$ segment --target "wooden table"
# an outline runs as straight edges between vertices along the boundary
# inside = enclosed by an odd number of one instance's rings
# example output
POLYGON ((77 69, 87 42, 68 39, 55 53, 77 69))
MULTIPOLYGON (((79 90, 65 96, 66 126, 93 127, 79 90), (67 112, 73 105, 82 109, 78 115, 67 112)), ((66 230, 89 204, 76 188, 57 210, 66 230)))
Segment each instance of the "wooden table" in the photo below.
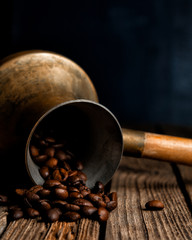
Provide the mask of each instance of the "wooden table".
MULTIPOLYGON (((185 239, 187 240, 192 239, 192 167, 177 165, 151 160, 128 157, 123 157, 119 169, 115 174, 109 187, 111 191, 117 191, 118 195, 118 208, 111 213, 108 222, 102 225, 95 221, 84 219, 77 223, 58 222, 51 224, 42 223, 35 220, 22 219, 7 223, 7 216, 6 207, 1 207, 0 212, 0 235, 2 240, 43 239, 90 239, 99 240, 140 239, 157 239, 185 239), (166 207, 160 211, 147 211, 144 204, 151 199, 160 199, 166 207)), ((162 132, 168 134, 188 137, 192 137, 192 129, 177 129, 170 127, 157 128, 162 132)))

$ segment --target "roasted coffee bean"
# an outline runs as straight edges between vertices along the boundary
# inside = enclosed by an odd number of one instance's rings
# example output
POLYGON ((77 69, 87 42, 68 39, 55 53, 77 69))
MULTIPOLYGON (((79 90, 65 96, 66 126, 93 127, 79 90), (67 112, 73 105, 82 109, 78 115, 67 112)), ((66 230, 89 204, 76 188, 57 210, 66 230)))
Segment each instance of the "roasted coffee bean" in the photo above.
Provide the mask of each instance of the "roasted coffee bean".
POLYGON ((4 205, 4 204, 8 203, 8 197, 5 195, 0 195, 0 205, 4 205))
POLYGON ((45 153, 44 151, 45 155, 47 155, 48 157, 52 157, 50 158, 54 157, 55 153, 55 148, 53 147, 48 147, 45 149, 45 153))
POLYGON ((36 146, 32 145, 30 147, 30 152, 32 156, 32 157, 36 157, 39 156, 39 150, 36 146))
POLYGON ((102 183, 99 181, 97 181, 94 187, 94 191, 97 193, 103 193, 104 191, 104 187, 103 183, 102 183))
POLYGON ((55 169, 57 170, 54 170, 52 174, 52 178, 55 180, 62 181, 62 177, 60 172, 59 169, 55 169))
POLYGON ((39 145, 43 147, 48 147, 49 144, 44 140, 42 139, 39 140, 39 145))
POLYGON ((65 145, 65 143, 55 143, 51 145, 53 146, 51 147, 58 148, 63 148, 65 145))
POLYGON ((24 215, 23 211, 20 209, 13 209, 10 213, 11 217, 13 220, 17 220, 23 217, 24 215))
POLYGON ((41 198, 49 198, 49 197, 51 193, 52 192, 48 189, 43 189, 39 191, 38 194, 41 198))
POLYGON ((39 216, 40 215, 39 211, 33 208, 27 208, 26 211, 29 217, 31 218, 35 218, 39 216))
POLYGON ((49 188, 47 189, 60 185, 61 184, 58 180, 48 179, 50 180, 46 180, 43 185, 44 188, 49 188))
POLYGON ((77 192, 70 192, 69 197, 75 199, 79 198, 83 198, 83 195, 81 193, 77 192))
POLYGON ((70 165, 65 161, 63 161, 61 165, 61 168, 62 166, 65 170, 70 171, 71 169, 70 165))
POLYGON ((38 201, 37 204, 38 209, 45 211, 49 210, 50 208, 51 210, 51 206, 48 200, 44 199, 42 199, 38 201))
POLYGON ((78 173, 77 174, 81 181, 85 184, 87 180, 87 178, 86 174, 82 173, 84 172, 78 171, 78 173))
POLYGON ((27 189, 15 189, 16 196, 17 195, 21 197, 23 197, 27 191, 27 189))
POLYGON ((38 195, 35 193, 31 191, 27 191, 25 195, 26 195, 27 200, 30 202, 34 202, 40 199, 39 195, 38 195))
POLYGON ((71 211, 67 212, 63 214, 63 219, 70 222, 76 221, 80 219, 81 217, 79 213, 71 211))
POLYGON ((68 191, 71 192, 79 192, 79 189, 74 187, 70 187, 72 186, 68 187, 68 191))
POLYGON ((73 204, 71 204, 68 203, 64 206, 65 210, 70 211, 79 211, 80 209, 81 208, 77 205, 73 204))
POLYGON ((40 155, 34 158, 34 162, 39 165, 42 165, 44 162, 45 164, 45 162, 47 159, 47 155, 40 155))
POLYGON ((68 173, 65 169, 61 168, 54 170, 52 175, 53 179, 55 179, 59 181, 63 181, 62 182, 66 181, 68 177, 68 173))
POLYGON ((36 193, 43 189, 44 188, 40 185, 36 185, 32 187, 25 193, 30 192, 36 193))
POLYGON ((76 170, 72 170, 68 172, 68 177, 76 176, 78 173, 78 171, 76 170))
POLYGON ((75 161, 75 168, 80 171, 83 170, 83 164, 80 160, 76 160, 78 161, 75 161))
POLYGON ((112 193, 108 194, 108 198, 109 197, 111 201, 116 201, 117 203, 117 193, 115 192, 110 192, 112 193))
POLYGON ((55 154, 55 157, 61 161, 64 161, 68 159, 68 155, 63 151, 61 150, 57 150, 55 154))
POLYGON ((114 210, 117 206, 117 202, 115 201, 109 201, 108 203, 107 201, 106 208, 109 212, 110 211, 114 210))
POLYGON ((68 181, 69 185, 71 185, 75 186, 80 184, 80 178, 76 175, 74 176, 72 176, 68 177, 68 181))
POLYGON ((67 203, 66 201, 60 200, 55 200, 53 201, 52 202, 52 206, 58 208, 63 209, 64 207, 67 203))
POLYGON ((54 195, 57 199, 64 200, 68 198, 68 191, 64 189, 60 188, 55 188, 53 191, 54 195))
POLYGON ((85 199, 80 198, 75 200, 71 203, 79 206, 89 206, 93 207, 93 204, 89 201, 85 199))
POLYGON ((51 158, 45 162, 45 166, 50 167, 48 168, 53 168, 57 167, 58 161, 56 158, 51 158))
POLYGON ((107 205, 104 201, 100 200, 93 203, 96 205, 99 209, 99 207, 104 207, 105 209, 107 205))
POLYGON ((41 176, 45 179, 49 177, 50 173, 49 168, 46 166, 42 166, 39 170, 41 176))
POLYGON ((55 139, 52 137, 46 137, 45 140, 46 142, 51 143, 55 143, 55 139))
POLYGON ((103 195, 103 198, 106 203, 110 202, 110 198, 106 195, 103 195))
POLYGON ((86 197, 89 193, 90 195, 90 190, 82 190, 81 193, 83 196, 84 197, 86 197))
POLYGON ((59 185, 55 187, 58 188, 59 188, 67 190, 67 186, 66 186, 63 184, 59 184, 59 185))
POLYGON ((46 212, 47 218, 48 221, 53 222, 58 221, 60 216, 60 213, 58 209, 56 208, 52 208, 54 209, 51 209, 46 212))
POLYGON ((98 219, 100 222, 104 222, 108 220, 109 214, 109 213, 105 208, 101 207, 97 209, 99 210, 97 212, 98 216, 98 219))
POLYGON ((103 201, 102 197, 97 194, 95 194, 91 193, 86 196, 91 202, 94 202, 103 201))
POLYGON ((161 201, 157 200, 153 200, 148 202, 145 204, 146 209, 151 210, 162 210, 164 207, 164 205, 161 201))
POLYGON ((81 212, 82 210, 83 215, 88 216, 90 216, 94 214, 97 210, 97 208, 95 207, 88 206, 84 206, 81 208, 81 212))

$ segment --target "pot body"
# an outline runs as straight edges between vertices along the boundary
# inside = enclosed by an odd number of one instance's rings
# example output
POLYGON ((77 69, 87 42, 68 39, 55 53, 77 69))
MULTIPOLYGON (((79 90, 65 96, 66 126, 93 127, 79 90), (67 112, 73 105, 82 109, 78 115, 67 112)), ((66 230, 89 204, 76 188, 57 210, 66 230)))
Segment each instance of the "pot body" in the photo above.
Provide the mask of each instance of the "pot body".
POLYGON ((87 99, 96 102, 98 102, 97 94, 91 81, 87 74, 74 62, 60 55, 54 53, 43 51, 28 51, 26 52, 22 52, 9 56, 2 61, 0 67, 0 153, 5 154, 14 148, 18 149, 26 143, 29 134, 31 130, 40 117, 52 108, 57 105, 64 102, 77 99, 87 99))

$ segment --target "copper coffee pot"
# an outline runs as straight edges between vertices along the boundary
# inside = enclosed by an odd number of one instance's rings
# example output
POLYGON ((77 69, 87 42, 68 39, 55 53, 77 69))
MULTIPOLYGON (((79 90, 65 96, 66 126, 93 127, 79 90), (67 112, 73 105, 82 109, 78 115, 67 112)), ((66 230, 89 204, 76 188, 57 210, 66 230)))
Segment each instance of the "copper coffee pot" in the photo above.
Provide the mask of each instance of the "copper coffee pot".
POLYGON ((77 64, 61 55, 55 53, 44 51, 25 51, 9 56, 2 61, 0 67, 0 153, 6 153, 16 148, 25 149, 25 161, 28 172, 34 183, 42 185, 43 181, 38 170, 38 166, 34 164, 30 156, 29 149, 31 138, 36 128, 45 121, 51 124, 60 124, 63 135, 66 129, 70 129, 74 137, 78 139, 78 143, 83 151, 81 156, 84 162, 85 170, 89 180, 87 184, 91 188, 97 180, 107 183, 110 180, 118 166, 122 155, 122 151, 127 154, 166 161, 185 164, 192 165, 192 140, 188 139, 148 133, 126 129, 122 129, 114 115, 105 107, 98 103, 98 97, 95 89, 89 77, 77 64))

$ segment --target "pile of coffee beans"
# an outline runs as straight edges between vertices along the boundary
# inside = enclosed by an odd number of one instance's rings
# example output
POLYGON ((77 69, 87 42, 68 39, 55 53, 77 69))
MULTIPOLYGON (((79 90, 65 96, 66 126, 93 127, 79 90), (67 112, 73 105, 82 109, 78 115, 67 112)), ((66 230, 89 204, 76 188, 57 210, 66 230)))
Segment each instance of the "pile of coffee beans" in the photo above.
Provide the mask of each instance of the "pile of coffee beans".
POLYGON ((0 197, 0 203, 9 204, 9 216, 15 220, 23 217, 36 218, 40 218, 46 221, 53 222, 60 220, 63 221, 76 221, 84 217, 89 218, 103 222, 107 221, 110 212, 117 207, 117 196, 116 192, 106 193, 104 186, 100 181, 96 182, 95 186, 91 189, 86 186, 87 177, 85 173, 83 173, 83 164, 71 150, 68 143, 60 138, 52 130, 52 135, 40 134, 35 133, 31 139, 30 152, 32 159, 39 167, 40 174, 45 181, 43 186, 38 185, 34 186, 29 189, 16 189, 13 198, 9 199, 2 195, 0 197))

